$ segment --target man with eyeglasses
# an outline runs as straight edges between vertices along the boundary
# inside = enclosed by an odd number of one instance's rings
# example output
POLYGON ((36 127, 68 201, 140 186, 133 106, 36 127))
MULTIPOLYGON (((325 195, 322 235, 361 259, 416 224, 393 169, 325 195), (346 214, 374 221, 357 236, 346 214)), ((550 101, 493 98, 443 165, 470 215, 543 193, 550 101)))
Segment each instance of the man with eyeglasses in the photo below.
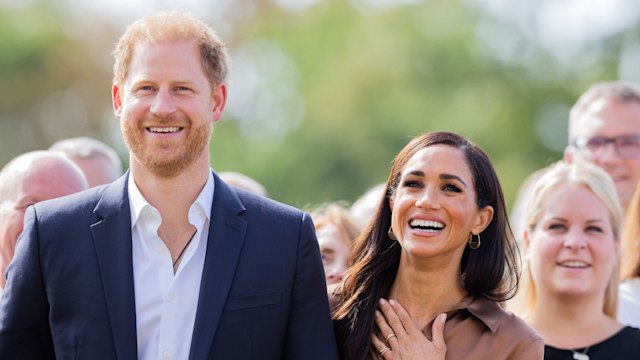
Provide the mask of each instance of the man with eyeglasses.
POLYGON ((620 81, 594 84, 581 96, 571 110, 569 117, 569 143, 564 153, 564 160, 570 163, 577 160, 587 160, 603 168, 613 179, 623 209, 627 209, 637 185, 640 181, 640 89, 637 85, 620 81))

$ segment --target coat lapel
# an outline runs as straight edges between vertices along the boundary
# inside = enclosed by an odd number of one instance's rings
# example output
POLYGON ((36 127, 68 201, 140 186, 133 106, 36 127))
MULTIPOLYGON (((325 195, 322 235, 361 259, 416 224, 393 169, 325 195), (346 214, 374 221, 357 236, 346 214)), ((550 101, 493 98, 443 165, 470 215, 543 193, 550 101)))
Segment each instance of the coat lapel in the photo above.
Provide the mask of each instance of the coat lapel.
POLYGON ((217 328, 234 276, 235 271, 245 237, 247 223, 237 215, 245 210, 240 200, 232 189, 214 174, 215 184, 210 228, 196 316, 193 333, 190 356, 192 360, 207 358, 215 336, 217 328))
POLYGON ((117 357, 121 359, 132 359, 137 358, 137 345, 135 303, 133 273, 131 239, 131 221, 127 187, 128 171, 124 176, 107 186, 94 211, 101 219, 91 226, 92 233, 97 255, 113 336, 117 357))

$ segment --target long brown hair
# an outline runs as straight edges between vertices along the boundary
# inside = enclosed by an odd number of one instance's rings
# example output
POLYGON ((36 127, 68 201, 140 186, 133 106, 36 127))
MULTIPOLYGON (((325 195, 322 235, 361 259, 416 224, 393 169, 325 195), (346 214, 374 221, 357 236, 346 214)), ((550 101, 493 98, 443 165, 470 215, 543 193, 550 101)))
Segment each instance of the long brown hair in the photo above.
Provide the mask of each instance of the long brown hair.
POLYGON ((399 182, 402 169, 413 155, 421 149, 435 145, 442 144, 454 147, 462 151, 473 176, 473 180, 476 193, 476 203, 479 209, 491 205, 494 209, 494 217, 482 234, 482 246, 476 250, 465 249, 461 260, 461 272, 464 277, 464 287, 471 296, 486 296, 497 301, 503 301, 512 297, 517 290, 519 275, 519 266, 517 250, 509 227, 507 214, 501 187, 494 169, 487 155, 475 145, 457 134, 445 132, 433 132, 416 137, 407 144, 395 158, 387 181, 385 194, 376 212, 365 230, 356 242, 353 251, 353 265, 347 273, 340 295, 340 304, 333 316, 339 348, 343 359, 366 359, 370 348, 370 337, 373 332, 375 312, 380 298, 388 296, 399 266, 401 250, 396 241, 390 239, 387 232, 391 225, 391 210, 389 200, 395 193, 399 182))

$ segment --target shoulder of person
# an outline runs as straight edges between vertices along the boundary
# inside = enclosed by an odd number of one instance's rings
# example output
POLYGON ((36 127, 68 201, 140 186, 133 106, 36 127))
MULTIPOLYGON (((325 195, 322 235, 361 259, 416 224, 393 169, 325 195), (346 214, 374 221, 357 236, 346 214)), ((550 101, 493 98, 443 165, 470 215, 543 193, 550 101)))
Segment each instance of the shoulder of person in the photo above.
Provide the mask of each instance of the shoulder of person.
POLYGON ((286 217, 291 217, 300 218, 304 213, 303 211, 290 205, 285 204, 269 198, 241 189, 233 188, 233 189, 245 207, 247 211, 255 213, 262 213, 267 216, 286 217))
POLYGON ((541 336, 528 324, 521 318, 510 311, 506 310, 497 302, 487 298, 483 298, 482 302, 487 307, 487 311, 495 314, 495 318, 493 326, 494 331, 497 333, 523 339, 522 340, 534 342, 543 340, 541 336))
POLYGON ((640 328, 638 328, 631 326, 626 326, 617 334, 623 338, 630 340, 628 341, 634 341, 639 347, 640 345, 640 328))
POLYGON ((622 293, 626 293, 633 294, 635 295, 640 294, 640 277, 636 277, 627 280, 619 284, 619 291, 622 293))
POLYGON ((34 205, 40 214, 47 213, 68 214, 77 215, 81 213, 92 213, 108 185, 100 185, 102 186, 95 187, 65 196, 39 202, 34 205))

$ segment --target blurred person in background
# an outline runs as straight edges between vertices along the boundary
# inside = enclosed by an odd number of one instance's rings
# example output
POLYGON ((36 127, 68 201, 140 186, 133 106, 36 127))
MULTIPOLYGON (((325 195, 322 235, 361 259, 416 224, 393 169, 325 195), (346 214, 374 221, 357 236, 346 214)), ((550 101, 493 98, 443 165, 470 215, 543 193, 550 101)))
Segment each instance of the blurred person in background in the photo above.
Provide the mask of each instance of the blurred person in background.
POLYGON ((632 201, 627 211, 624 229, 621 244, 621 283, 619 287, 618 310, 618 320, 624 324, 640 328, 640 184, 639 184, 632 199, 632 201))
POLYGON ((545 340, 545 359, 627 359, 636 358, 640 352, 640 330, 624 326, 616 321, 616 313, 619 271, 618 241, 621 228, 622 212, 612 179, 601 169, 584 161, 571 164, 560 162, 551 167, 537 182, 525 213, 527 227, 524 238, 526 247, 525 263, 522 288, 512 305, 514 310, 532 325, 545 340))
POLYGON ((345 207, 338 203, 326 203, 310 211, 311 216, 314 222, 317 237, 320 248, 327 285, 329 289, 342 281, 344 274, 348 268, 352 245, 360 233, 361 229, 345 207))
POLYGON ((527 205, 531 200, 533 188, 536 182, 548 169, 548 166, 535 171, 527 176, 518 189, 518 191, 514 200, 509 219, 512 231, 519 247, 523 248, 523 237, 526 226, 524 216, 524 212, 527 205))
POLYGON ((569 163, 579 160, 587 160, 603 168, 611 177, 614 182, 620 202, 624 212, 628 208, 637 185, 640 181, 640 89, 638 85, 621 81, 595 83, 581 96, 571 110, 569 117, 569 144, 564 151, 564 159, 569 163))
POLYGON ((90 187, 111 183, 122 175, 122 166, 121 161, 115 150, 110 147, 99 140, 87 137, 77 137, 62 140, 55 143, 49 148, 49 150, 63 153, 78 165, 82 170, 87 178, 90 187))
POLYGON ((88 188, 87 180, 78 166, 68 159, 60 154, 48 151, 33 151, 18 156, 10 161, 0 172, 0 288, 4 288, 6 279, 5 274, 7 268, 13 257, 17 240, 23 229, 23 220, 27 207, 41 201, 57 198, 84 190, 88 188))
POLYGON ((211 170, 210 147, 213 124, 222 117, 227 99, 228 56, 226 47, 210 26, 190 14, 168 11, 148 15, 132 23, 116 43, 111 102, 129 153, 130 170, 111 184, 29 207, 25 215, 24 229, 17 246, 14 259, 7 271, 7 282, 0 306, 0 359, 188 359, 307 359, 329 360, 338 359, 318 244, 309 214, 246 191, 234 191, 211 170))
POLYGON ((351 214, 359 224, 359 226, 363 228, 367 226, 378 208, 385 197, 384 192, 386 188, 386 183, 380 183, 370 188, 355 201, 351 206, 349 210, 351 214))
POLYGON ((264 197, 268 197, 268 193, 264 186, 252 178, 244 174, 238 172, 230 171, 226 171, 218 173, 218 174, 222 180, 232 187, 245 190, 264 197))
POLYGON ((541 359, 543 352, 543 340, 521 319, 503 310, 500 303, 510 298, 517 289, 519 271, 517 249, 508 226, 507 213, 499 180, 487 155, 475 145, 457 134, 437 132, 416 137, 396 156, 383 192, 385 196, 368 226, 356 242, 352 256, 354 263, 347 272, 342 286, 335 294, 339 306, 333 316, 340 351, 343 359, 541 359))

